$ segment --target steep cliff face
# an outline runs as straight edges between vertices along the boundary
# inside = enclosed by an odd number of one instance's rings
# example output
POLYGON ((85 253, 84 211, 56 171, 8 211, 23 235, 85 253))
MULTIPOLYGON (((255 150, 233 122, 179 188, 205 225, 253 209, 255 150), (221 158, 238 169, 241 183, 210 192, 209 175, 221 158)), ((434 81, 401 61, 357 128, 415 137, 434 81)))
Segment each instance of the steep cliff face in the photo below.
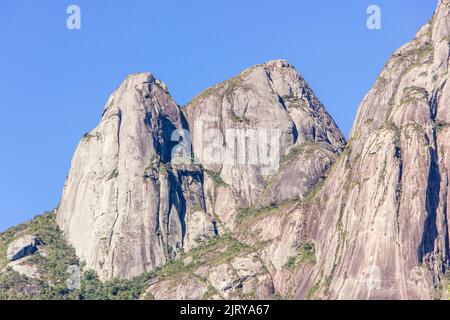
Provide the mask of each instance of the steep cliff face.
POLYGON ((293 271, 297 265, 307 265, 310 271, 315 261, 314 245, 308 242, 300 231, 305 221, 301 215, 292 213, 300 201, 308 201, 346 144, 342 134, 306 82, 287 61, 277 60, 249 68, 233 78, 206 90, 200 94, 183 110, 189 123, 195 159, 202 164, 205 173, 204 188, 207 211, 216 217, 217 224, 222 235, 214 242, 186 253, 181 260, 165 267, 173 272, 167 276, 164 271, 151 284, 143 298, 170 299, 226 299, 237 298, 244 299, 286 297, 293 298, 293 271), (245 136, 241 145, 235 146, 239 135, 245 136), (268 154, 268 162, 259 161, 268 154), (229 153, 236 157, 229 161, 229 153), (267 145, 266 149, 260 150, 261 145, 267 145), (252 152, 258 156, 251 159, 252 152), (304 253, 299 255, 299 247, 304 253))
POLYGON ((214 236, 218 231, 234 230, 238 209, 252 205, 266 205, 301 197, 322 178, 345 144, 342 134, 306 83, 287 61, 273 61, 246 70, 238 76, 200 94, 185 110, 190 126, 169 94, 165 85, 149 74, 137 74, 126 79, 107 102, 100 125, 85 136, 77 148, 58 211, 57 222, 88 268, 96 270, 102 279, 129 278, 162 265, 183 251, 188 251, 214 236), (189 152, 189 136, 186 129, 191 129, 194 156, 178 158, 179 153, 189 152), (202 141, 202 151, 198 139, 207 136, 211 127, 218 128, 208 140, 202 141), (175 149, 182 141, 187 148, 175 149), (200 160, 193 164, 191 158, 200 160))
POLYGON ((301 298, 312 292, 312 297, 359 299, 426 299, 433 298, 443 274, 449 265, 448 188, 448 154, 450 103, 449 69, 450 1, 441 0, 432 20, 420 29, 415 39, 398 50, 389 61, 379 76, 374 88, 369 92, 360 106, 347 149, 335 165, 323 188, 313 204, 302 209, 313 212, 310 236, 316 242, 318 249, 318 260, 315 270, 307 277, 302 276, 299 270, 297 297, 301 298))
MULTIPOLYGON (((433 19, 419 31, 416 38, 396 52, 382 71, 375 85, 361 104, 348 145, 330 170, 324 183, 311 188, 298 200, 263 208, 252 209, 238 216, 233 234, 243 243, 253 248, 270 276, 275 293, 283 298, 314 299, 428 299, 439 297, 444 275, 449 266, 448 188, 449 89, 447 84, 449 63, 450 3, 446 0, 440 1, 433 19)), ((185 288, 179 283, 178 290, 185 288)))
MULTIPOLYGON (((110 297, 111 282, 100 283, 87 270, 95 269, 102 280, 140 276, 129 281, 133 298, 180 299, 284 298, 311 299, 429 299, 442 296, 439 287, 447 284, 445 274, 450 266, 450 245, 448 217, 450 154, 450 94, 449 79, 450 0, 440 0, 433 18, 420 29, 415 39, 398 50, 388 62, 361 105, 348 143, 306 82, 287 61, 277 60, 249 68, 233 78, 206 90, 181 110, 170 96, 165 85, 150 74, 137 74, 126 79, 108 101, 99 126, 84 136, 76 151, 57 214, 57 223, 81 260, 86 261, 86 282, 103 288, 99 295, 110 297), (140 293, 133 289, 138 281, 140 293)), ((0 235, 0 283, 18 274, 30 279, 26 284, 0 294, 10 297, 45 286, 39 281, 49 278, 48 269, 60 255, 61 236, 54 227, 41 230, 53 216, 49 215, 30 224, 0 235), (20 252, 20 264, 10 260, 20 252)), ((77 260, 73 253, 61 263, 65 267, 77 260)), ((89 287, 81 289, 82 294, 90 298, 89 287)), ((64 252, 71 252, 70 247, 64 244, 64 252)))
POLYGON ((193 99, 183 110, 189 123, 192 140, 194 155, 206 170, 205 189, 208 210, 215 213, 221 221, 224 228, 233 230, 235 226, 235 217, 238 209, 253 206, 265 206, 301 197, 322 178, 345 145, 345 139, 309 86, 291 64, 283 60, 274 60, 245 70, 235 77, 206 90, 193 99))
POLYGON ((184 128, 183 116, 169 94, 165 85, 150 74, 137 74, 127 78, 110 98, 106 106, 99 126, 84 136, 75 153, 59 207, 57 222, 75 248, 78 256, 87 263, 87 268, 97 270, 102 280, 113 277, 128 278, 153 269, 174 257, 183 247, 191 247, 215 234, 215 227, 206 212, 202 186, 203 174, 197 166, 183 165, 175 167, 171 165, 171 153, 178 141, 172 141, 172 133, 184 128))

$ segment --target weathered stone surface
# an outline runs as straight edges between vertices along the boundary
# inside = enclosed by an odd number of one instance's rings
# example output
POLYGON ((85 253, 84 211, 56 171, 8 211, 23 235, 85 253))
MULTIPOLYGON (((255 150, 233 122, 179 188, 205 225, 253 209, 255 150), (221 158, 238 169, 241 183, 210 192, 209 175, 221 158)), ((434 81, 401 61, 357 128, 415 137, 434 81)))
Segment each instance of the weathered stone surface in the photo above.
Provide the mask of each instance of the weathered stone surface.
MULTIPOLYGON (((105 107, 100 124, 82 139, 74 156, 59 208, 57 221, 80 258, 86 262, 87 268, 97 270, 102 280, 114 277, 128 278, 153 269, 174 257, 182 250, 188 251, 221 231, 232 230, 239 208, 257 203, 261 206, 302 196, 319 181, 345 144, 343 136, 304 80, 288 62, 279 60, 250 68, 236 77, 202 93, 185 109, 191 127, 169 94, 165 85, 147 73, 129 76, 111 96, 105 107), (216 119, 206 125, 219 126, 227 139, 227 130, 267 130, 278 130, 280 135, 274 135, 275 146, 267 142, 275 155, 274 163, 255 164, 247 163, 210 165, 200 151, 196 149, 196 132, 192 131, 197 122, 208 120, 218 115, 221 120, 216 119), (172 151, 179 142, 173 132, 180 132, 189 128, 194 140, 194 157, 200 159, 201 166, 172 161, 172 151)), ((244 154, 260 146, 259 141, 252 141, 245 147, 244 154)))
POLYGON ((150 285, 144 298, 167 299, 265 299, 269 299, 274 297, 274 288, 271 276, 267 272, 262 262, 258 257, 256 253, 238 255, 228 263, 223 263, 216 265, 205 265, 198 268, 191 274, 176 275, 156 282, 150 285))
MULTIPOLYGON (((167 299, 197 299, 272 298, 276 295, 286 298, 309 299, 430 299, 435 297, 444 274, 450 266, 448 211, 450 156, 450 101, 449 74, 450 0, 440 0, 434 18, 420 29, 415 39, 398 50, 388 62, 359 108, 349 142, 344 151, 345 139, 305 81, 289 63, 279 60, 252 67, 238 75, 201 93, 181 112, 167 93, 167 88, 148 74, 130 77, 109 100, 100 126, 84 138, 77 150, 58 213, 58 222, 88 267, 99 271, 102 278, 129 277, 164 264, 182 250, 189 251, 218 233, 233 232, 233 243, 223 248, 222 257, 206 251, 201 252, 214 258, 214 262, 189 257, 181 261, 180 272, 157 280, 149 286, 146 298, 167 299), (279 167, 263 162, 225 162, 220 149, 209 148, 208 142, 234 150, 233 157, 248 159, 255 151, 251 144, 243 153, 234 148, 236 137, 227 135, 228 130, 250 136, 259 130, 279 130, 279 167), (190 129, 196 164, 170 164, 170 151, 174 145, 169 134, 174 129, 190 129), (205 129, 216 129, 212 136, 205 136, 205 129)), ((268 144, 257 140, 256 146, 268 144)))
POLYGON ((199 278, 191 275, 186 275, 180 278, 172 279, 165 281, 158 282, 150 286, 144 295, 144 299, 171 300, 191 300, 202 299, 208 290, 206 282, 199 278))
POLYGON ((303 278, 298 284, 296 298, 306 297, 334 299, 429 299, 433 298, 444 271, 449 268, 448 190, 448 122, 450 89, 448 83, 449 62, 450 4, 449 0, 440 0, 434 18, 420 29, 415 39, 398 50, 388 62, 377 81, 360 106, 347 149, 338 161, 313 204, 300 209, 311 212, 310 235, 318 245, 318 262, 313 270, 306 275, 299 273, 303 278))
POLYGON ((106 104, 100 124, 82 139, 73 158, 70 172, 64 190, 58 212, 57 222, 82 260, 86 261, 86 266, 97 271, 102 279, 108 279, 112 277, 129 278, 145 271, 151 270, 177 255, 182 248, 195 246, 202 239, 207 239, 214 234, 214 227, 206 211, 202 187, 203 174, 198 167, 190 165, 174 165, 170 163, 172 150, 179 141, 171 141, 174 130, 184 129, 184 119, 176 104, 170 96, 165 85, 149 73, 130 75, 111 96, 106 104), (186 226, 186 222, 192 219, 202 221, 202 227, 186 226))
POLYGON ((195 156, 214 179, 205 182, 208 211, 216 215, 225 229, 233 230, 235 215, 239 208, 255 205, 263 206, 296 198, 301 198, 313 185, 317 184, 345 145, 345 140, 336 125, 305 81, 290 63, 283 60, 276 60, 249 68, 233 78, 206 90, 193 99, 183 110, 189 123, 195 156), (274 156, 268 160, 263 158, 265 151, 274 156), (245 141, 235 137, 235 133, 248 137, 245 141), (258 154, 257 161, 252 161, 251 154, 258 154), (259 134, 267 134, 267 141, 260 138, 259 134), (270 148, 262 150, 260 146, 268 144, 270 148), (214 142, 223 148, 213 148, 214 142))
POLYGON ((228 263, 221 264, 216 266, 206 266, 195 271, 195 274, 207 280, 210 285, 217 291, 219 296, 224 299, 244 298, 263 299, 274 298, 274 291, 271 277, 267 272, 262 262, 259 258, 256 253, 251 253, 239 256, 235 258, 228 263))
POLYGON ((15 240, 10 243, 7 249, 7 258, 9 261, 13 261, 21 259, 34 253, 38 250, 37 246, 39 242, 37 238, 33 235, 25 235, 15 240))
MULTIPOLYGON (((292 299, 299 284, 308 280, 308 276, 314 268, 314 263, 301 263, 290 268, 287 267, 289 260, 298 256, 300 244, 309 239, 308 228, 304 227, 311 212, 302 209, 298 202, 292 202, 287 205, 270 210, 270 211, 258 213, 254 216, 250 216, 242 218, 239 225, 236 230, 239 240, 249 245, 258 245, 258 256, 271 278, 272 290, 282 297, 288 299, 292 299)), ((316 255, 321 253, 316 251, 316 255)))
POLYGON ((281 164, 279 173, 270 178, 258 200, 259 206, 268 206, 274 203, 281 203, 288 200, 304 198, 316 185, 322 183, 328 170, 337 158, 336 153, 324 148, 319 145, 310 143, 305 143, 292 150, 281 164))
POLYGON ((25 263, 17 264, 13 263, 9 265, 13 270, 22 275, 32 279, 37 279, 41 278, 41 275, 39 271, 37 266, 33 265, 29 265, 25 263))

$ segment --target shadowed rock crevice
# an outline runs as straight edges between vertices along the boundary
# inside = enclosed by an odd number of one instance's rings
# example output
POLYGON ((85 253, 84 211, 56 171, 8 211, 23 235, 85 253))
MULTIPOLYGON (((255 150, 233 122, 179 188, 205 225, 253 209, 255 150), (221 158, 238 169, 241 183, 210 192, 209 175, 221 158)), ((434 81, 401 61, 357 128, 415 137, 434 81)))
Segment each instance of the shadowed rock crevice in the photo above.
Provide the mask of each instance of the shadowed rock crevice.
POLYGON ((419 249, 419 262, 422 263, 426 262, 427 258, 435 252, 435 242, 438 235, 437 218, 437 209, 439 204, 440 184, 440 176, 439 167, 437 159, 437 154, 436 150, 432 148, 430 152, 431 161, 429 171, 426 195, 426 217, 423 229, 423 234, 421 243, 419 249))

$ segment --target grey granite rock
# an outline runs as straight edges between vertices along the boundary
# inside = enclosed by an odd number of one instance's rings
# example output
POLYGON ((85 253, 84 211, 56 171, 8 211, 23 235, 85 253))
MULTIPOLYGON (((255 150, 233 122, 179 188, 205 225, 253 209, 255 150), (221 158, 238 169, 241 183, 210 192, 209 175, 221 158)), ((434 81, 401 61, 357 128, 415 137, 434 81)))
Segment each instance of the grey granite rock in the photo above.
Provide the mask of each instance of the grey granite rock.
POLYGON ((332 119, 306 82, 289 62, 282 60, 274 60, 245 70, 235 77, 208 89, 198 95, 183 109, 189 124, 195 156, 207 171, 207 177, 211 180, 205 179, 205 191, 207 195, 207 207, 209 212, 214 212, 225 229, 234 230, 234 217, 239 209, 252 206, 266 206, 276 202, 281 202, 303 197, 311 187, 317 184, 345 146, 345 139, 332 119), (232 154, 232 162, 227 158, 228 152, 232 154), (269 159, 264 158, 264 154, 270 154, 269 159), (239 140, 243 135, 248 140, 239 140), (266 141, 260 137, 266 135, 266 141), (252 158, 255 153, 258 157, 252 158))
POLYGON ((6 255, 9 261, 14 261, 19 260, 34 253, 38 250, 38 246, 39 242, 35 235, 25 235, 11 242, 8 246, 6 255))
POLYGON ((445 271, 449 268, 448 182, 449 170, 450 97, 449 70, 450 1, 440 0, 433 18, 421 28, 413 40, 396 51, 380 74, 375 85, 366 96, 359 109, 347 148, 336 164, 316 199, 315 205, 303 208, 315 218, 309 221, 311 228, 310 237, 316 241, 320 253, 317 264, 313 271, 306 275, 299 272, 296 298, 309 297, 335 299, 430 299, 436 297, 437 289, 445 271))
POLYGON ((191 247, 215 234, 212 220, 206 213, 202 187, 203 173, 196 165, 171 165, 172 150, 179 142, 171 138, 173 133, 184 128, 184 119, 177 105, 170 96, 165 85, 148 73, 130 75, 111 96, 106 104, 100 124, 83 138, 75 152, 58 211, 57 221, 80 258, 86 262, 86 267, 97 271, 102 279, 108 279, 113 277, 128 278, 153 269, 177 255, 184 246, 191 247), (202 227, 186 226, 186 220, 202 221, 202 227))

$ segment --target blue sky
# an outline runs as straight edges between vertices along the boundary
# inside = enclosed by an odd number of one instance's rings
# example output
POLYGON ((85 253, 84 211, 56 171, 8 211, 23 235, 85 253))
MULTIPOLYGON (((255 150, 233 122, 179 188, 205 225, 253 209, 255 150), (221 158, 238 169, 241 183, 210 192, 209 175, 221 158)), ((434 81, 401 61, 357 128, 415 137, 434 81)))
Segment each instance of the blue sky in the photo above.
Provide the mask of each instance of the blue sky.
POLYGON ((185 104, 195 95, 207 87, 230 77, 251 65, 274 59, 286 59, 292 62, 309 83, 345 134, 349 132, 358 106, 393 51, 413 37, 418 29, 432 16, 437 1, 429 0, 346 0, 342 1, 330 0, 226 1, 74 0, 70 1, 38 0, 28 1, 2 1, 0 15, 0 95, 2 120, 0 127, 0 230, 29 219, 35 215, 54 208, 58 203, 74 150, 82 135, 97 125, 107 98, 127 75, 134 72, 149 71, 168 84, 170 91, 179 104, 185 104), (380 5, 382 15, 382 30, 368 30, 366 26, 366 8, 372 4, 380 5), (66 7, 76 3, 81 9, 81 30, 67 30, 66 25, 66 7))

